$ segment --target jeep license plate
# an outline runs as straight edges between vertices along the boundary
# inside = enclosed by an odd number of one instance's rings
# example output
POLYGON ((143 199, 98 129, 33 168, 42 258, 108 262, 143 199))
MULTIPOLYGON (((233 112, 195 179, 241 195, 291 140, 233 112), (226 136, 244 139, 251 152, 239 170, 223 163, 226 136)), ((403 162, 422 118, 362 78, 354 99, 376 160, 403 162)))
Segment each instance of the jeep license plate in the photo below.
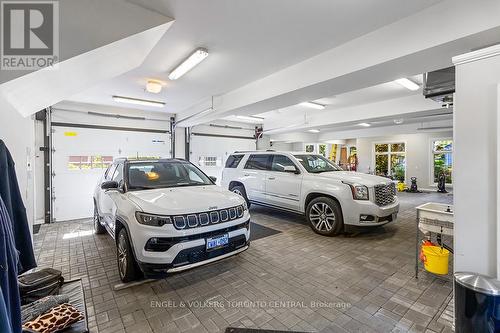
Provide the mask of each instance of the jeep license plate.
POLYGON ((224 234, 224 235, 208 238, 206 240, 206 250, 212 250, 220 248, 226 246, 229 242, 229 238, 228 234, 224 234))

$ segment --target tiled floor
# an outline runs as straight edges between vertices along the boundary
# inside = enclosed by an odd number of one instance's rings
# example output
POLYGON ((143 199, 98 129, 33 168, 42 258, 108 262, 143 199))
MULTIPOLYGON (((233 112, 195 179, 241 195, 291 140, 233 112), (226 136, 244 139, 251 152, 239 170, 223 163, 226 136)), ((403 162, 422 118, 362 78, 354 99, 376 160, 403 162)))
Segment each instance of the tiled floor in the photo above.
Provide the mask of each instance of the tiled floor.
POLYGON ((67 279, 82 278, 85 285, 91 332, 109 333, 114 332, 221 332, 228 326, 304 331, 341 332, 450 332, 451 324, 448 316, 452 287, 449 279, 438 278, 421 270, 419 280, 414 279, 415 223, 415 205, 429 201, 452 202, 451 196, 434 194, 404 194, 400 196, 403 208, 398 222, 378 229, 353 235, 330 238, 314 234, 301 217, 256 207, 251 208, 252 221, 283 232, 253 242, 249 250, 237 256, 161 280, 117 291, 112 287, 119 282, 115 259, 115 246, 109 235, 92 235, 92 224, 88 221, 58 223, 42 226, 39 233, 35 235, 35 248, 40 266, 61 269, 67 279))

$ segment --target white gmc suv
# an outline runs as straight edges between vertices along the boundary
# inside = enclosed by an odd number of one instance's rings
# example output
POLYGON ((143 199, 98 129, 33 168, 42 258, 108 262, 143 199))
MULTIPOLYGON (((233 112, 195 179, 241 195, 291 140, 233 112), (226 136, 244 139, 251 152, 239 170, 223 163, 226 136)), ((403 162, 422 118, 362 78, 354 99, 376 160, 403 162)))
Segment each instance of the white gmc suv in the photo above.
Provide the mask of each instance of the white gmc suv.
POLYGON ((347 225, 362 226, 379 226, 396 220, 399 209, 399 202, 396 194, 394 182, 386 178, 360 173, 344 171, 339 167, 322 156, 314 154, 264 151, 254 152, 236 152, 228 157, 222 176, 221 182, 222 186, 244 197, 248 205, 251 203, 289 211, 304 214, 313 230, 322 235, 332 236, 341 233, 347 225))
POLYGON ((117 261, 120 278, 125 282, 137 279, 142 275, 153 278, 164 277, 167 273, 176 272, 195 267, 239 253, 247 249, 249 245, 250 227, 250 217, 246 203, 242 197, 215 185, 213 180, 192 164, 184 160, 175 159, 134 161, 125 159, 118 159, 107 169, 94 192, 94 226, 96 234, 108 232, 115 240, 117 247, 117 261))

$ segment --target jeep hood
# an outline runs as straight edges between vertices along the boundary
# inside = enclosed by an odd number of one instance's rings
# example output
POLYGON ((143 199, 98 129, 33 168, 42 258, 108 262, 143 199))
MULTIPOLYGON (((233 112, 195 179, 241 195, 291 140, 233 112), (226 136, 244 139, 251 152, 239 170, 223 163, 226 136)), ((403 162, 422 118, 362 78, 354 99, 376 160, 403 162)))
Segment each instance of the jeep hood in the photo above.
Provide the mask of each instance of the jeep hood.
POLYGON ((207 186, 196 186, 142 190, 127 192, 128 198, 136 204, 144 212, 153 214, 168 215, 195 213, 203 212, 211 210, 233 207, 245 203, 242 197, 225 189, 215 185, 209 185, 207 186))
POLYGON ((318 174, 311 174, 312 176, 324 178, 326 180, 331 180, 342 181, 350 183, 355 183, 371 187, 382 184, 387 184, 392 183, 390 179, 378 176, 356 172, 344 171, 334 171, 332 172, 326 172, 318 174))

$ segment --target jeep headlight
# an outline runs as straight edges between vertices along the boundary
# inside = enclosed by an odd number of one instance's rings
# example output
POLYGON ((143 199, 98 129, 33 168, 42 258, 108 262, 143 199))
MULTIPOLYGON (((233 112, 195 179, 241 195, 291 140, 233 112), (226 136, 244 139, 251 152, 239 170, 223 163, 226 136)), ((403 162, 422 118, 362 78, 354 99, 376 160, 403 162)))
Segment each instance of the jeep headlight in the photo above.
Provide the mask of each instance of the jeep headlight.
POLYGON ((345 183, 350 186, 354 201, 355 200, 369 200, 369 194, 368 187, 364 185, 357 184, 353 184, 345 183))
POLYGON ((136 212, 136 218, 139 223, 144 225, 160 227, 164 226, 166 224, 170 224, 172 223, 170 217, 166 216, 156 215, 143 213, 141 212, 136 212))

